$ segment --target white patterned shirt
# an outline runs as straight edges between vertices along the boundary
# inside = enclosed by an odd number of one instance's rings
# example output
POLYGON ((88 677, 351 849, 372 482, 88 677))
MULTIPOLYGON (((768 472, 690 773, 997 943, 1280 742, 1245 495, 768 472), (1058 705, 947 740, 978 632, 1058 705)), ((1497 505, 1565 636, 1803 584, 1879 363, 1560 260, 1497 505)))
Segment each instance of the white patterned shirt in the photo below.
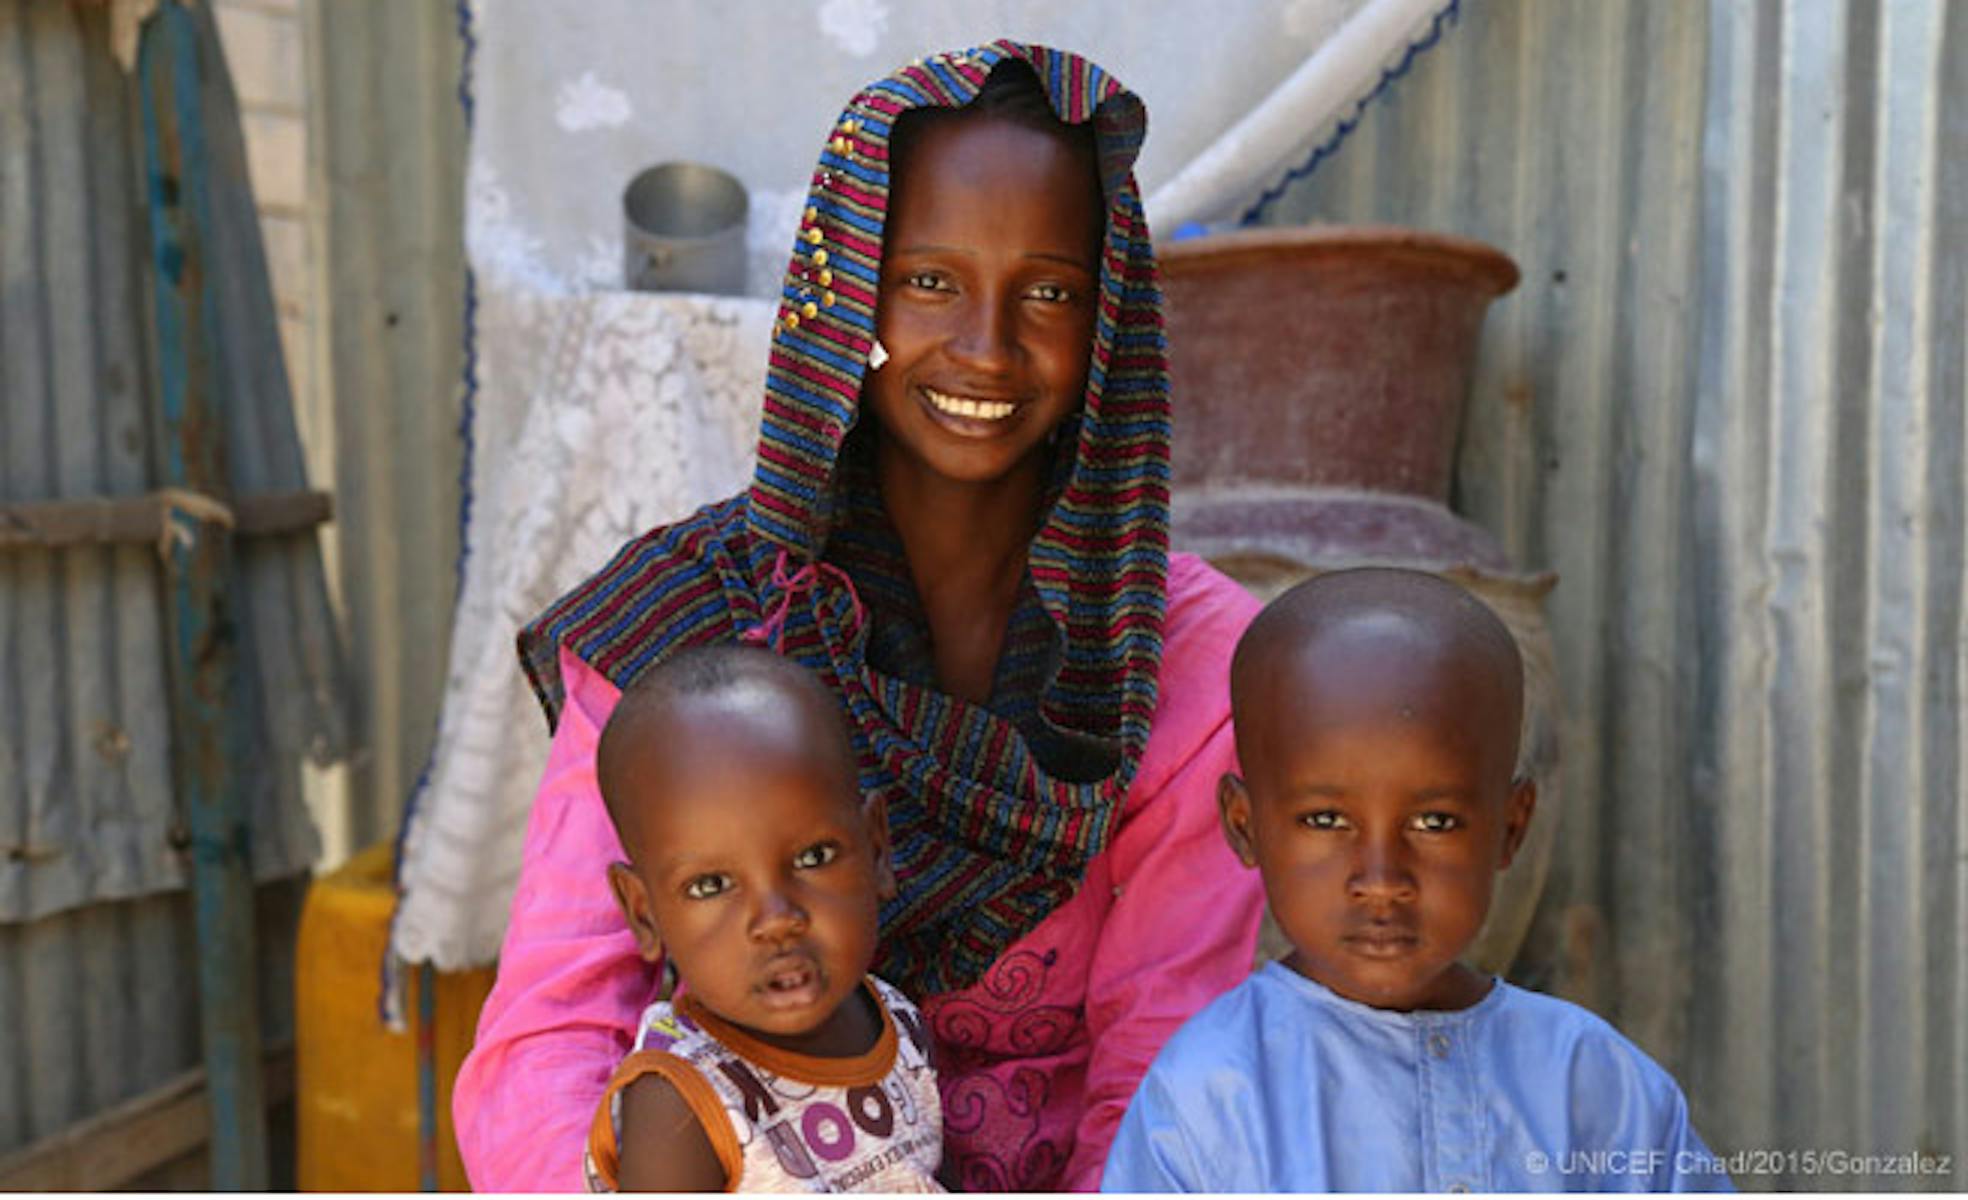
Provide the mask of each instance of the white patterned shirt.
POLYGON ((934 1177, 941 1160, 941 1105, 923 1023, 915 1007, 893 987, 870 975, 864 983, 881 1016, 883 1030, 868 1053, 847 1059, 810 1057, 771 1046, 709 1012, 687 994, 650 1005, 642 1014, 634 1049, 611 1078, 591 1130, 583 1165, 590 1191, 613 1191, 617 1176, 621 1088, 646 1074, 659 1074, 675 1087, 700 1123, 726 1173, 726 1190, 756 1192, 921 1192, 942 1190, 934 1177))

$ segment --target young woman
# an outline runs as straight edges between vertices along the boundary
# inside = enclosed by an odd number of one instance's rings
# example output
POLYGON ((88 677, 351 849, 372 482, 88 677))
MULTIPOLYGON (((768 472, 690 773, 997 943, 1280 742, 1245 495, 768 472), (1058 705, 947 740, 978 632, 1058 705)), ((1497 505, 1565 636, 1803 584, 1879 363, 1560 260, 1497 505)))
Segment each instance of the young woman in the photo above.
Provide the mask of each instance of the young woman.
POLYGON ((886 801, 899 895, 884 906, 877 971, 920 1002, 936 1045, 945 1116, 945 1181, 972 1190, 1091 1188, 1139 1077, 1176 1026, 1248 973, 1262 897, 1216 833, 1215 781, 1233 765, 1226 664, 1256 602, 1195 558, 1167 553, 1169 399, 1154 255, 1130 168, 1146 125, 1141 103, 1098 67, 1064 52, 1003 42, 921 61, 863 89, 845 109, 821 158, 787 277, 770 366, 757 470, 749 491, 639 539, 521 634, 522 657, 555 729, 495 987, 453 1097, 461 1147, 475 1187, 501 1190, 578 1189, 585 1126, 656 985, 622 926, 597 864, 621 858, 593 782, 594 742, 621 688, 650 663, 688 645, 739 638, 767 645, 817 671, 840 698, 854 730, 864 792, 886 801))

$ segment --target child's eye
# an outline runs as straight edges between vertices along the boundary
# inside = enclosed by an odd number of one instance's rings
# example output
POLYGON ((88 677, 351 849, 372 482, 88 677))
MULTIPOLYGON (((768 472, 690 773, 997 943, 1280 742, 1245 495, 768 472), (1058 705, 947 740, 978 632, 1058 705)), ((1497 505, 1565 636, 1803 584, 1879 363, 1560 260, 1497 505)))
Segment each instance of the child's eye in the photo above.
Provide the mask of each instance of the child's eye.
POLYGON ((1062 285, 1047 282, 1034 285, 1026 294, 1031 298, 1050 303, 1066 303, 1073 298, 1072 292, 1062 285))
POLYGON ((1300 822, 1309 828, 1320 830, 1341 830, 1349 827, 1343 814, 1335 810, 1320 810, 1302 815, 1300 822))
POLYGON ((1454 814, 1441 812, 1424 812, 1414 817, 1414 824, 1417 829, 1426 832, 1439 833, 1452 831, 1462 826, 1462 820, 1454 814))
POLYGON ((692 899, 708 899, 727 891, 731 886, 732 882, 729 876, 721 873, 711 873, 692 878, 685 885, 683 890, 686 896, 692 899))
POLYGON ((905 276, 904 281, 908 286, 928 291, 947 291, 952 289, 947 280, 938 273, 930 271, 916 271, 905 276))
POLYGON ((822 842, 806 848, 797 853, 792 861, 796 869, 811 869, 826 865, 838 857, 839 847, 833 842, 822 842))

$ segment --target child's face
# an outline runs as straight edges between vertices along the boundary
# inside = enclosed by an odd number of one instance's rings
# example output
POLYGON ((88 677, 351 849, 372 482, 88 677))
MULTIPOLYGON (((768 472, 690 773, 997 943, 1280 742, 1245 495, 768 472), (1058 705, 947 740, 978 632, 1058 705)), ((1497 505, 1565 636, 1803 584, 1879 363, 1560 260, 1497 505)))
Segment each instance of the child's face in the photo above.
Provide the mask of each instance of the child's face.
POLYGON ((1352 647, 1311 647, 1270 668, 1255 700, 1238 706, 1246 777, 1226 776, 1219 792, 1226 836, 1243 861, 1260 869, 1274 917, 1296 950, 1287 964, 1349 999, 1386 1009, 1457 1009, 1481 999, 1487 983, 1456 960, 1478 934, 1488 909, 1495 873, 1508 864, 1527 826, 1535 796, 1528 783, 1512 785, 1515 719, 1502 720, 1494 688, 1482 687, 1474 669, 1381 645, 1352 647))
POLYGON ((638 744, 628 778, 635 815, 638 869, 617 866, 610 879, 647 957, 666 952, 691 994, 718 1016, 794 1048, 824 1053, 846 1017, 841 1010, 868 970, 876 948, 879 896, 892 889, 884 818, 879 802, 863 811, 846 756, 814 752, 815 722, 791 702, 777 708, 689 707, 662 722, 662 737, 638 744))
POLYGON ((866 375, 863 396, 905 461, 938 477, 964 482, 994 482, 1018 466, 1038 463, 1047 436, 1082 401, 1092 341, 1102 214, 1087 151, 1065 138, 985 115, 926 124, 911 143, 893 185, 894 206, 885 231, 878 311, 878 335, 891 356, 885 366, 866 375))

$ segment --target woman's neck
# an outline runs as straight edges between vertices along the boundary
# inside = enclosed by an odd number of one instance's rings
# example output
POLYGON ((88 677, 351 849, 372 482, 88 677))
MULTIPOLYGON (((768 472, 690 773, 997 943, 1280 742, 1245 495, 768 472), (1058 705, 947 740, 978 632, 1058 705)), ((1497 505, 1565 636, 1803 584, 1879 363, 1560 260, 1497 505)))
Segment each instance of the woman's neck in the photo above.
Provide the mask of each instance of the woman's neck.
POLYGON ((1041 455, 1004 478, 983 483, 958 482, 930 473, 886 445, 877 444, 877 478, 885 510, 898 535, 928 624, 939 689, 975 703, 988 701, 1004 634, 1026 570, 1028 546, 1038 527, 1045 461, 1041 455))

